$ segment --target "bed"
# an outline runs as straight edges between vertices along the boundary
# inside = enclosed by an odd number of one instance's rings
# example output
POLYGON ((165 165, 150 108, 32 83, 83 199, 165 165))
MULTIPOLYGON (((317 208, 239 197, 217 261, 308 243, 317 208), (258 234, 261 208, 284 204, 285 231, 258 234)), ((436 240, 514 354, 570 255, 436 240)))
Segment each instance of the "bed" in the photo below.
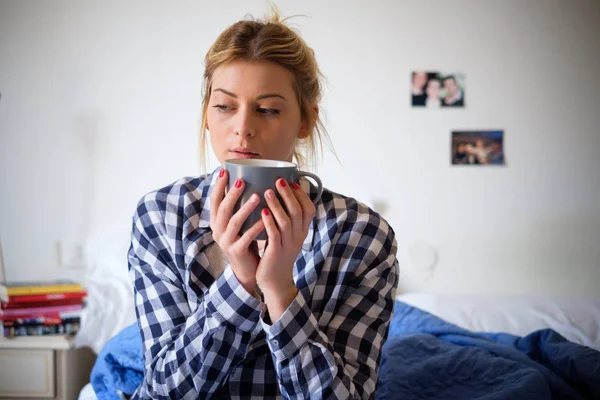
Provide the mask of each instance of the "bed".
MULTIPOLYGON (((552 329, 569 341, 591 349, 600 350, 600 298, 574 298, 547 296, 497 296, 447 295, 416 293, 398 295, 396 304, 404 308, 402 312, 415 309, 413 316, 417 315, 421 321, 431 322, 438 318, 458 329, 475 333, 484 332, 493 333, 500 332, 521 337, 542 329, 552 329)), ((123 227, 99 234, 90 241, 86 249, 88 260, 88 270, 86 284, 89 294, 87 305, 76 341, 77 345, 90 347, 98 354, 105 350, 110 339, 123 332, 135 322, 133 295, 126 264, 126 254, 129 244, 129 227, 123 227)), ((395 334, 409 335, 424 334, 425 329, 417 326, 420 332, 401 331, 409 325, 395 314, 388 344, 401 339, 392 339, 395 334)), ((79 400, 91 400, 97 398, 89 383, 80 393, 79 400)), ((130 328, 130 342, 137 346, 135 330, 130 328)), ((141 366, 139 357, 129 365, 141 366)), ((390 348, 383 351, 391 355, 390 348)), ((113 352, 119 352, 119 348, 113 348, 113 352)))
MULTIPOLYGON (((405 294, 397 297, 389 336, 383 351, 377 400, 394 399, 400 393, 407 398, 431 398, 430 390, 435 390, 435 398, 477 398, 478 394, 486 393, 487 398, 545 398, 544 394, 568 398, 600 398, 600 339, 600 300, 527 296, 515 297, 419 294, 405 294), (430 384, 436 381, 445 391, 430 384), (488 393, 491 389, 498 391, 495 396, 488 393)), ((143 376, 143 360, 140 352, 130 350, 142 347, 136 325, 132 324, 121 331, 117 337, 107 343, 100 354, 107 361, 96 370, 96 377, 110 375, 115 379, 114 387, 105 387, 116 395, 112 398, 118 399, 115 389, 120 389, 125 393, 131 393, 143 376)), ((89 384, 80 394, 79 400, 91 400, 97 397, 89 384)), ((101 398, 108 398, 103 391, 101 398)))

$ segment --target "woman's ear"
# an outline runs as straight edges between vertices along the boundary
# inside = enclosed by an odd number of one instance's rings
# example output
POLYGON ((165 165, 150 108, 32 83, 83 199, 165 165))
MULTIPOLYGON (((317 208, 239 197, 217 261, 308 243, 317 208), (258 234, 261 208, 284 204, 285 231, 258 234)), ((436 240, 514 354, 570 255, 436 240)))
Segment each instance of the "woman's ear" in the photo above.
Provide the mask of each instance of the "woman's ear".
POLYGON ((318 105, 314 105, 309 109, 313 112, 307 118, 302 119, 300 130, 298 136, 299 139, 305 139, 309 137, 312 130, 308 128, 310 126, 314 127, 318 118, 319 110, 318 105), (313 122, 309 125, 309 120, 313 122))

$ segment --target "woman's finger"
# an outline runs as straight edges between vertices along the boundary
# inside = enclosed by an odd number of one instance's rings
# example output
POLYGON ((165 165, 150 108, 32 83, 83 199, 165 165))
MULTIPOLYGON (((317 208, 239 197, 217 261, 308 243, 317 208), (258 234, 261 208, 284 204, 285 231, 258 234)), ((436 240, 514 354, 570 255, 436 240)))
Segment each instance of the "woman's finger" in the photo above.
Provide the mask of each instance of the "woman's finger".
POLYGON ((228 179, 228 174, 225 169, 221 169, 218 176, 209 198, 211 203, 210 212, 210 224, 214 231, 217 226, 217 221, 218 209, 225 195, 225 190, 228 179))
POLYGON ((316 210, 315 206, 313 202, 308 195, 300 186, 300 185, 294 182, 291 186, 294 195, 300 205, 302 209, 302 213, 303 217, 302 224, 303 232, 307 232, 309 227, 313 220, 316 210))
POLYGON ((279 179, 276 183, 276 187, 284 202, 285 206, 287 210, 287 214, 291 222, 291 228, 294 233, 299 233, 302 231, 303 221, 303 212, 302 208, 292 190, 288 184, 284 179, 279 179))
POLYGON ((293 234, 291 221, 276 195, 272 189, 270 189, 265 192, 265 196, 267 204, 269 208, 272 213, 272 217, 277 226, 283 241, 287 241, 293 234))
POLYGON ((263 222, 267 233, 269 246, 275 245, 278 247, 282 246, 280 231, 277 226, 274 218, 268 208, 264 208, 261 213, 263 222))
POLYGON ((233 209, 236 203, 242 194, 244 190, 245 184, 242 179, 237 179, 234 183, 229 189, 223 200, 221 202, 219 206, 218 213, 216 219, 216 224, 224 231, 229 223, 233 213, 233 209))
POLYGON ((226 236, 229 240, 234 241, 238 236, 243 224, 258 205, 260 201, 259 195, 253 194, 246 203, 244 203, 240 209, 231 217, 227 225, 226 236))
POLYGON ((258 235, 265 229, 265 225, 262 219, 258 221, 242 235, 237 243, 245 248, 249 248, 258 235))

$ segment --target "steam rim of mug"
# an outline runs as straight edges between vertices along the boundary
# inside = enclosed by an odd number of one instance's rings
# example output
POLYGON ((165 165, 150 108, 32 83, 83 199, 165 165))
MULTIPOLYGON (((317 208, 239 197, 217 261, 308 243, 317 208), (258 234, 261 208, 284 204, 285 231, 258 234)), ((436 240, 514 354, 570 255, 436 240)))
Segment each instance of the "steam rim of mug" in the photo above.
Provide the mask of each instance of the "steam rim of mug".
POLYGON ((224 161, 224 164, 239 165, 247 167, 276 167, 280 168, 285 167, 289 168, 291 167, 295 168, 298 166, 295 164, 290 162, 278 160, 260 159, 229 159, 224 161))

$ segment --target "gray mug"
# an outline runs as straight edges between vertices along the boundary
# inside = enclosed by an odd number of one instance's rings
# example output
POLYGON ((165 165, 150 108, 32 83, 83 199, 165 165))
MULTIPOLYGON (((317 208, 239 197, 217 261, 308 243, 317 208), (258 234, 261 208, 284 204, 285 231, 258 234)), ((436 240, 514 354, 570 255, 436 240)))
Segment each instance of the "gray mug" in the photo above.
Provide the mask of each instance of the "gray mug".
MULTIPOLYGON (((237 179, 242 179, 245 183, 244 191, 234 207, 233 213, 237 212, 241 207, 255 193, 260 196, 260 202, 246 220, 241 228, 240 235, 250 228, 261 219, 261 212, 263 208, 267 208, 267 204, 263 194, 269 189, 273 189, 281 204, 285 209, 285 205, 276 188, 275 184, 278 179, 283 178, 289 184, 296 181, 301 177, 308 177, 312 179, 316 182, 318 189, 317 196, 314 201, 315 203, 319 201, 321 197, 323 189, 321 179, 312 173, 303 171, 299 171, 297 165, 289 162, 275 160, 255 159, 232 159, 224 161, 224 169, 229 173, 229 178, 227 189, 228 191, 237 179)), ((264 230, 257 236, 256 240, 267 240, 267 235, 264 230)))

